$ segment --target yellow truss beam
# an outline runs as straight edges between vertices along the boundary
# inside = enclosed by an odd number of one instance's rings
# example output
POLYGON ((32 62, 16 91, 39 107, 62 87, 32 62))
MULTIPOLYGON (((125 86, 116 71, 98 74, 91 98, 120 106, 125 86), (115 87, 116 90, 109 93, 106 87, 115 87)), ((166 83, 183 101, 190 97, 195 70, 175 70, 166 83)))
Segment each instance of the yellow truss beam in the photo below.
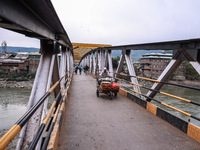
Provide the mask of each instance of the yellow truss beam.
POLYGON ((85 54, 93 49, 95 49, 99 47, 110 47, 113 45, 99 44, 95 44, 79 43, 72 43, 73 47, 74 48, 76 49, 73 50, 74 54, 74 62, 78 63, 84 54, 85 54))

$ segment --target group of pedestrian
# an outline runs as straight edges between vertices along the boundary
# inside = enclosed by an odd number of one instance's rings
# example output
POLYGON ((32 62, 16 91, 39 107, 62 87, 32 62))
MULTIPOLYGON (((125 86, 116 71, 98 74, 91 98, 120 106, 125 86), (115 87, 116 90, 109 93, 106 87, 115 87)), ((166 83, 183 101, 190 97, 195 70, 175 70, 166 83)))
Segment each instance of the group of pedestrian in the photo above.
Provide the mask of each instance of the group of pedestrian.
POLYGON ((75 74, 77 75, 79 69, 80 76, 82 72, 82 70, 84 70, 85 75, 88 75, 89 67, 88 65, 84 66, 84 68, 81 67, 83 66, 77 66, 79 65, 75 66, 75 74))
POLYGON ((80 74, 81 76, 82 70, 82 66, 78 67, 80 66, 75 66, 75 73, 77 76, 78 69, 80 74))

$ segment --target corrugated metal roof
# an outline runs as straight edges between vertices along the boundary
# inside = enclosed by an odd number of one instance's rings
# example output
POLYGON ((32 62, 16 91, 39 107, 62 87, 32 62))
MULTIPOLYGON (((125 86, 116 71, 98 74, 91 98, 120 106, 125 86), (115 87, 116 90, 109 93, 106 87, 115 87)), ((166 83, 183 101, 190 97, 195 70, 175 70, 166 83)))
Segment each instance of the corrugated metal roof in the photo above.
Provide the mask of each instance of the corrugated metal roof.
POLYGON ((20 60, 12 59, 4 59, 3 62, 8 63, 24 63, 24 60, 20 60))
POLYGON ((141 59, 153 58, 158 59, 171 59, 172 58, 172 54, 164 53, 145 53, 147 54, 143 54, 141 59))
POLYGON ((33 52, 29 53, 29 55, 41 55, 41 53, 37 52, 33 52))
POLYGON ((0 54, 0 58, 2 59, 6 59, 12 56, 12 54, 0 54))
POLYGON ((27 59, 29 55, 28 56, 28 52, 27 54, 18 54, 13 58, 18 59, 27 59))

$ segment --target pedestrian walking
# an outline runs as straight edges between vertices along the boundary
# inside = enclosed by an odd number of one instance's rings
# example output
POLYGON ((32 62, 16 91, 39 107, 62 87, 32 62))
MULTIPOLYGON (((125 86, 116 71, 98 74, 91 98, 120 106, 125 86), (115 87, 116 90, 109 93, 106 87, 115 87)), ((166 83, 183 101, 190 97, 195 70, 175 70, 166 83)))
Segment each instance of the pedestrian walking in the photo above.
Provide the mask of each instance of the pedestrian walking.
POLYGON ((79 68, 80 76, 82 71, 82 66, 80 66, 79 68))
POLYGON ((85 70, 85 74, 88 75, 89 67, 90 66, 86 65, 85 70))
POLYGON ((78 67, 79 66, 75 66, 75 73, 77 76, 78 67))

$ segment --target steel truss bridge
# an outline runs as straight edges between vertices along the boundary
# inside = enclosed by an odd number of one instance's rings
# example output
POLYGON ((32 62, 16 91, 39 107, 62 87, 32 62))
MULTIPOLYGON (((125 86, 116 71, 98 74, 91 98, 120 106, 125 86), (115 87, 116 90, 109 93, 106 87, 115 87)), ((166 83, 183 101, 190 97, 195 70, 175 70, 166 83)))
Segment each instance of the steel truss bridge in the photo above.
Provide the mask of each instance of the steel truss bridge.
POLYGON ((166 93, 161 90, 163 85, 168 84, 199 91, 200 88, 195 87, 169 83, 168 80, 170 76, 179 66, 184 61, 188 61, 200 75, 200 39, 195 39, 176 41, 115 46, 107 45, 91 45, 76 43, 72 44, 56 13, 50 0, 23 0, 19 1, 9 0, 0 0, 0 27, 25 35, 25 36, 39 39, 41 44, 40 50, 41 56, 40 60, 26 112, 0 140, 0 149, 5 149, 17 134, 19 138, 16 149, 111 149, 173 149, 200 149, 200 128, 197 126, 174 115, 152 103, 153 101, 176 111, 196 120, 200 121, 199 115, 189 113, 154 98, 157 93, 179 100, 189 103, 198 107, 200 103, 196 101, 192 101, 169 93, 166 93), (131 50, 137 51, 142 50, 173 50, 173 58, 158 79, 151 79, 137 76, 131 60, 131 50), (96 97, 96 80, 90 76, 80 76, 74 75, 74 62, 78 63, 82 66, 89 65, 89 74, 96 78, 106 65, 110 73, 114 80, 121 85, 119 92, 120 94, 116 101, 108 101, 104 95, 102 99, 96 97), (122 52, 117 69, 113 70, 112 58, 111 56, 112 50, 118 50, 122 52), (138 79, 148 81, 154 82, 153 86, 149 88, 139 84, 138 79), (49 95, 53 93, 55 98, 49 110, 47 108, 49 95), (125 60, 128 68, 128 72, 126 75, 122 70, 125 60), (141 92, 141 88, 148 89, 147 95, 141 92), (61 53, 61 61, 58 65, 58 54, 61 53))

